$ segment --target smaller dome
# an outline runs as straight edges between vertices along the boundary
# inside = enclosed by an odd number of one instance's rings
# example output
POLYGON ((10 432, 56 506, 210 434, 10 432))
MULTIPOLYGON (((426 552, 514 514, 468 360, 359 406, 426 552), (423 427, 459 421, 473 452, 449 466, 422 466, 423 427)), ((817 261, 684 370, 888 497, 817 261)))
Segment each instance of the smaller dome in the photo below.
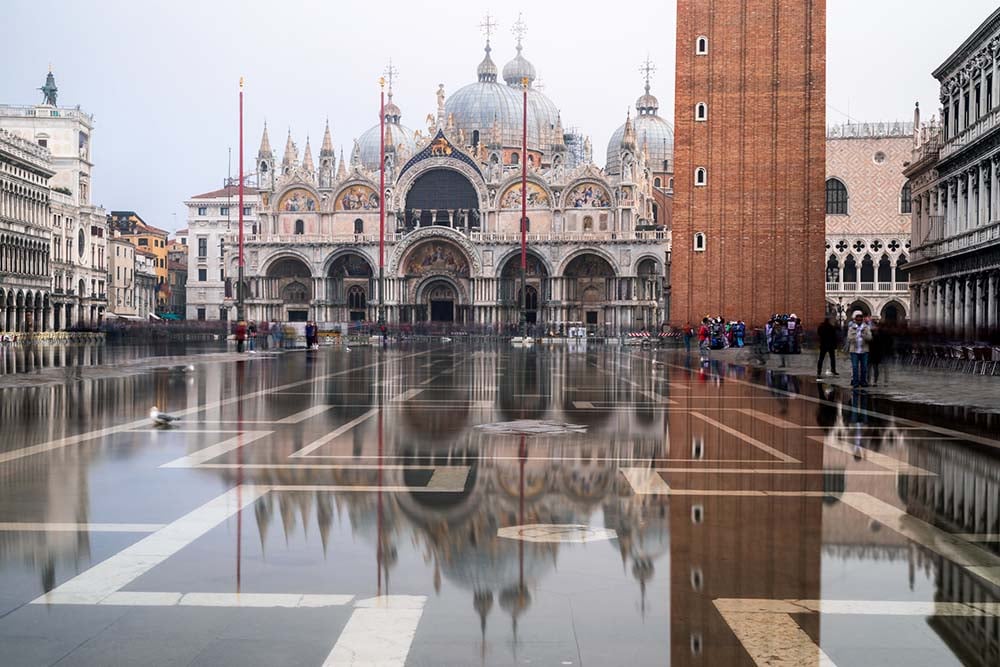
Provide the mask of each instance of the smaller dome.
POLYGON ((536 78, 536 70, 533 64, 523 57, 522 53, 522 48, 520 44, 517 45, 517 55, 503 67, 503 77, 508 86, 521 88, 523 79, 527 77, 529 88, 536 78))
POLYGON ((639 97, 636 102, 636 108, 640 114, 645 114, 654 115, 658 112, 659 104, 658 99, 653 95, 649 93, 649 89, 647 85, 645 94, 639 97))
POLYGON ((477 68, 478 81, 483 82, 496 82, 498 71, 496 64, 492 60, 490 55, 491 49, 488 41, 485 48, 485 54, 484 58, 477 68))

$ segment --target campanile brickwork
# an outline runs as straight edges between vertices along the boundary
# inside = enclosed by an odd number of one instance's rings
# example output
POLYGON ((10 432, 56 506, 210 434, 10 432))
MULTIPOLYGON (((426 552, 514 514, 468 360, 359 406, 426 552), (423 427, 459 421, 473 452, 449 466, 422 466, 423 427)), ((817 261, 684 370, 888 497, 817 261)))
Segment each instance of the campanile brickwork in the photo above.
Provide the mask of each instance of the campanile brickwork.
POLYGON ((675 135, 675 191, 672 248, 672 323, 698 322, 709 313, 761 325, 773 312, 796 313, 811 327, 824 316, 825 186, 825 0, 678 0, 675 135), (696 184, 696 170, 705 169, 705 185, 696 184), (704 251, 694 249, 698 234, 704 234, 704 251), (704 120, 699 119, 698 104, 704 104, 704 120))

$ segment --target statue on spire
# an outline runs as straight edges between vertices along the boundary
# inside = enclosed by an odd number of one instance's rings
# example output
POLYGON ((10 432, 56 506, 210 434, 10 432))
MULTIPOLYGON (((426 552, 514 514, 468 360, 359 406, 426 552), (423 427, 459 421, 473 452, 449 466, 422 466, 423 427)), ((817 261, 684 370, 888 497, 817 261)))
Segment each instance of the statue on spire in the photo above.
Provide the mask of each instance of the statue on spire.
POLYGON ((54 75, 50 66, 44 86, 39 89, 43 94, 43 105, 57 106, 57 97, 58 89, 54 79, 54 75))

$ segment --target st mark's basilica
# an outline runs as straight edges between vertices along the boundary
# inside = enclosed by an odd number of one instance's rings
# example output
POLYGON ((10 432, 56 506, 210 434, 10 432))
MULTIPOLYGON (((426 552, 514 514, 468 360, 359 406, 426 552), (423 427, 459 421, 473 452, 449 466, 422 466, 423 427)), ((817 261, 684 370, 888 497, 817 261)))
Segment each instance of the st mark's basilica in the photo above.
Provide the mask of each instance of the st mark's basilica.
MULTIPOLYGON (((475 80, 448 95, 442 85, 437 86, 436 113, 427 115, 426 127, 415 131, 403 124, 403 112, 392 100, 391 66, 385 114, 386 137, 385 312, 388 323, 452 322, 458 325, 501 326, 519 321, 520 285, 521 148, 524 81, 527 85, 527 282, 525 299, 528 322, 548 326, 575 321, 606 330, 653 328, 665 320, 669 297, 665 292, 673 166, 673 129, 658 113, 659 102, 650 92, 651 64, 645 66, 645 90, 608 143, 604 168, 594 163, 589 139, 565 126, 557 104, 541 91, 535 66, 524 56, 519 30, 515 57, 499 69, 492 58, 489 34, 475 80)), ((379 124, 357 138, 348 160, 336 155, 328 124, 316 162, 308 140, 301 155, 290 131, 279 163, 265 126, 255 164, 260 209, 253 232, 246 237, 246 318, 256 320, 339 322, 377 319, 379 252, 379 124)), ((236 244, 226 240, 225 275, 237 276, 236 244)), ((235 289, 228 289, 224 310, 235 307, 235 289)))

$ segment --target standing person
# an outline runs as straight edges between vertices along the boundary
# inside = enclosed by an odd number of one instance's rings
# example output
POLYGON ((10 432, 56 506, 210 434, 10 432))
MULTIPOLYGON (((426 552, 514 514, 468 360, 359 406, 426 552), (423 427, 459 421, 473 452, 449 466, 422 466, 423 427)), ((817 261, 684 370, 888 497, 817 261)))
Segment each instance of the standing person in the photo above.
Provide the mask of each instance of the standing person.
POLYGON ((872 333, 870 324, 866 319, 862 311, 857 310, 852 313, 852 320, 848 327, 845 344, 845 351, 850 354, 852 369, 852 375, 851 386, 855 388, 868 387, 868 364, 872 333))
POLYGON ((830 371, 832 375, 838 376, 836 368, 837 328, 832 322, 832 318, 828 316, 824 320, 818 327, 817 332, 819 340, 820 350, 819 358, 817 366, 817 381, 821 381, 823 373, 822 371, 825 358, 828 354, 830 362, 830 371))
POLYGON ((282 325, 272 320, 270 330, 271 330, 275 348, 278 349, 282 348, 282 340, 283 336, 282 325))
POLYGON ((686 353, 689 357, 691 350, 691 341, 694 335, 693 328, 690 322, 687 322, 684 326, 683 334, 686 353))
POLYGON ((247 325, 242 319, 236 323, 235 330, 235 337, 237 344, 237 352, 240 353, 244 352, 244 346, 247 334, 247 325))
POLYGON ((247 337, 249 345, 249 352, 256 352, 255 347, 257 332, 257 327, 255 321, 251 320, 249 323, 247 330, 247 337))
POLYGON ((307 321, 304 329, 307 349, 311 349, 313 347, 313 343, 314 333, 315 329, 312 321, 307 321))
POLYGON ((711 341, 710 320, 706 316, 703 320, 698 332, 699 348, 700 360, 703 365, 709 363, 709 354, 711 347, 711 341))
POLYGON ((871 345, 870 358, 870 366, 872 374, 872 386, 878 386, 881 368, 883 380, 883 386, 888 386, 888 371, 887 364, 891 361, 894 351, 894 340, 891 332, 887 327, 879 326, 874 329, 871 345))
POLYGON ((735 326, 735 335, 736 343, 738 348, 744 348, 746 327, 744 320, 738 320, 735 326))

